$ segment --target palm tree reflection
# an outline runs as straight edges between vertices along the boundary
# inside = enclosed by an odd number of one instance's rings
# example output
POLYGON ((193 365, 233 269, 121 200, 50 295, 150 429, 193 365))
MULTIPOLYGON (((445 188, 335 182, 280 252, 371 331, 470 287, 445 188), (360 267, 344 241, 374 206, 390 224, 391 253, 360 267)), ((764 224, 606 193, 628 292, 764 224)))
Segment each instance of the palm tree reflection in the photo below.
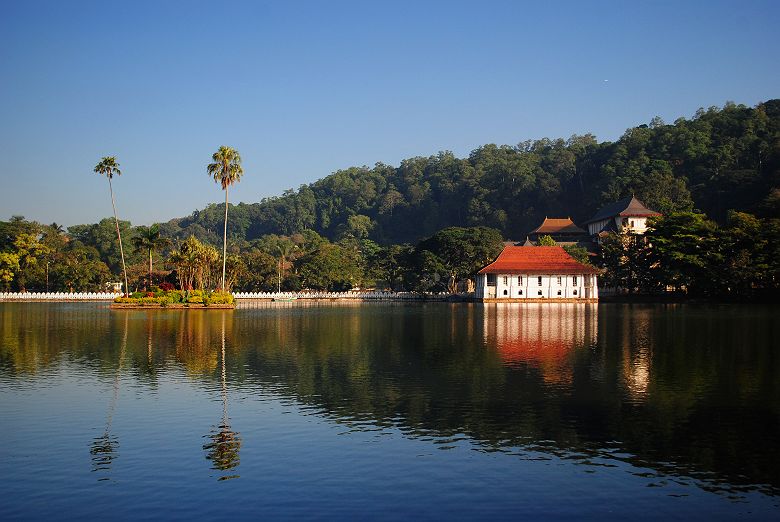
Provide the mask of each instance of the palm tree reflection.
MULTIPOLYGON (((110 472, 112 461, 118 457, 117 450, 119 444, 117 436, 111 434, 111 430, 112 422, 118 398, 120 380, 122 368, 124 362, 127 344, 128 330, 128 314, 125 314, 124 329, 120 351, 118 364, 114 379, 112 396, 108 410, 106 424, 103 434, 93 439, 90 450, 93 472, 101 471, 110 472)), ((99 480, 109 480, 108 476, 97 479, 99 480)))
MULTIPOLYGON (((223 405, 223 414, 221 423, 206 436, 210 441, 202 447, 206 452, 206 459, 211 461, 212 465, 211 469, 226 472, 232 470, 238 466, 240 462, 239 452, 241 444, 240 434, 231 430, 228 421, 228 402, 226 381, 225 346, 225 312, 222 316, 221 347, 221 393, 223 405)), ((218 480, 227 480, 240 477, 238 474, 221 475, 218 480)))

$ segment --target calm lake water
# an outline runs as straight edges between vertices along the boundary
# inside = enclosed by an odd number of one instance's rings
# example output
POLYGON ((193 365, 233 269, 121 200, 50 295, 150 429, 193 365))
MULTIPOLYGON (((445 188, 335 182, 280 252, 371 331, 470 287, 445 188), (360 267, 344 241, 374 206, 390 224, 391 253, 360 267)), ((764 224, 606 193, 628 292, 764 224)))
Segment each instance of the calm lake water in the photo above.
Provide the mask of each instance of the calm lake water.
POLYGON ((780 515, 780 308, 749 306, 640 305, 528 305, 280 303, 245 304, 233 311, 109 311, 104 304, 0 303, 0 519, 67 519, 79 517, 121 519, 283 518, 359 519, 672 519, 745 517, 776 520, 780 515))

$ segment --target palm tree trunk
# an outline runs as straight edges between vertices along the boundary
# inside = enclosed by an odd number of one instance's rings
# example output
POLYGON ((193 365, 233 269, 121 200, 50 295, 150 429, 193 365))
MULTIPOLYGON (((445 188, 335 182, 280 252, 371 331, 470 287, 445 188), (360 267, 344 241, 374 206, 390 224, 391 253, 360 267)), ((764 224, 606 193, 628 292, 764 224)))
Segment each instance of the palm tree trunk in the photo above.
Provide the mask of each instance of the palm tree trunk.
POLYGON ((152 284, 152 250, 150 247, 149 252, 149 290, 151 290, 152 284))
POLYGON ((226 197, 225 202, 225 219, 224 224, 223 247, 223 262, 222 279, 221 290, 225 292, 225 285, 226 263, 226 235, 227 231, 228 209, 228 188, 226 185, 225 190, 226 197))
POLYGON ((112 188, 111 177, 108 177, 109 182, 112 205, 115 218, 116 229, 118 237, 120 252, 125 283, 125 294, 129 295, 129 288, 126 270, 121 237, 117 214, 115 205, 115 201, 112 188))

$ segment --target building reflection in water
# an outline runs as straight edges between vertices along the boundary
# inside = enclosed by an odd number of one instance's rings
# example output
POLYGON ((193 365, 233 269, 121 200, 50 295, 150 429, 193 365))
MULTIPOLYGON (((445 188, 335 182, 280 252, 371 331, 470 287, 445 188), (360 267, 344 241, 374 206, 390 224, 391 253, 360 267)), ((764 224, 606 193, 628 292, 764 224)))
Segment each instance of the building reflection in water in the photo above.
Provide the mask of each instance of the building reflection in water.
POLYGON ((651 309, 634 308, 630 314, 625 314, 622 319, 623 324, 621 328, 622 334, 620 341, 622 356, 622 379, 629 398, 634 402, 644 402, 648 394, 651 376, 651 360, 653 340, 652 319, 651 309))
POLYGON ((495 349, 504 364, 508 366, 521 366, 537 368, 545 382, 549 384, 570 384, 574 373, 571 356, 576 348, 593 345, 596 341, 598 327, 597 304, 562 303, 548 304, 524 303, 497 303, 485 306, 484 317, 484 335, 487 346, 495 349))
MULTIPOLYGON (((237 468, 240 462, 239 452, 241 444, 240 434, 232 430, 229 424, 228 407, 228 398, 226 380, 226 347, 225 328, 226 312, 222 312, 221 337, 221 392, 223 407, 223 414, 221 423, 217 426, 206 436, 210 441, 202 447, 206 452, 206 459, 213 463, 211 469, 223 472, 228 472, 237 468)), ((227 480, 240 477, 238 474, 222 474, 218 480, 227 480)))
MULTIPOLYGON (((108 406, 107 418, 103 434, 93 439, 90 446, 90 450, 93 472, 110 472, 112 463, 118 456, 117 450, 119 443, 118 438, 111 433, 112 423, 115 412, 119 394, 121 375, 125 358, 128 338, 128 323, 129 317, 127 313, 124 314, 124 322, 123 333, 117 367, 114 378, 112 396, 108 406)), ((109 476, 103 476, 97 480, 109 480, 109 476)))

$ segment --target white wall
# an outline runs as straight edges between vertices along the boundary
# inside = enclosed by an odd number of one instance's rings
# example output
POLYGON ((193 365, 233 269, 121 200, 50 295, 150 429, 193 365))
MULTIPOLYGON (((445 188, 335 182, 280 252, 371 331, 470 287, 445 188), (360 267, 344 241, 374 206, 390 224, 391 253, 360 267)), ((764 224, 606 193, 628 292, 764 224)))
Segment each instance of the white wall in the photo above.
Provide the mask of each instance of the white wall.
POLYGON ((618 232, 628 232, 636 234, 644 234, 647 229, 647 217, 624 217, 616 216, 616 217, 595 222, 588 224, 588 230, 590 235, 593 236, 599 233, 605 226, 609 224, 610 220, 614 220, 618 232))
MULTIPOLYGON (((504 274, 497 275, 495 298, 499 299, 506 298, 515 298, 536 299, 540 298, 555 299, 577 299, 589 297, 598 298, 597 281, 596 276, 587 274, 572 275, 504 274), (586 293, 586 285, 590 285, 590 291, 586 293)), ((479 298, 485 298, 481 282, 476 295, 479 298)), ((482 279, 483 275, 478 279, 482 279)))

